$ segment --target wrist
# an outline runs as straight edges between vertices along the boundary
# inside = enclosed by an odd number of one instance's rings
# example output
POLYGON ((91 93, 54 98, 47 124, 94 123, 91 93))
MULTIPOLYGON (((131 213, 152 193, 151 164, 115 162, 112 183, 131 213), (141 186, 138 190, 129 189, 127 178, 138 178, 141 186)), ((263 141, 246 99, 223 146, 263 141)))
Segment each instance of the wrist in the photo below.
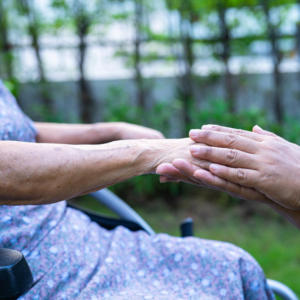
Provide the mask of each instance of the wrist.
POLYGON ((159 165, 165 163, 172 163, 174 159, 179 158, 188 159, 190 156, 189 145, 194 142, 189 139, 167 139, 163 140, 141 140, 140 148, 141 146, 141 160, 145 167, 145 174, 150 173, 156 173, 156 170, 159 165))

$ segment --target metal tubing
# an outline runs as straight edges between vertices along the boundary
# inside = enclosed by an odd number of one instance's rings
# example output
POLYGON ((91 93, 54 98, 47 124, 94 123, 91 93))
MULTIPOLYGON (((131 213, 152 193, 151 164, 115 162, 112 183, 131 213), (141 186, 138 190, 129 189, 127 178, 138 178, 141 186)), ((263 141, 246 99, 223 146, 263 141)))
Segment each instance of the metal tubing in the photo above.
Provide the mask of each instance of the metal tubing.
POLYGON ((154 231, 144 219, 140 216, 128 205, 121 199, 109 190, 107 189, 103 189, 101 190, 90 194, 90 195, 105 206, 115 213, 121 218, 125 220, 134 222, 138 224, 150 235, 154 235, 155 233, 154 231))

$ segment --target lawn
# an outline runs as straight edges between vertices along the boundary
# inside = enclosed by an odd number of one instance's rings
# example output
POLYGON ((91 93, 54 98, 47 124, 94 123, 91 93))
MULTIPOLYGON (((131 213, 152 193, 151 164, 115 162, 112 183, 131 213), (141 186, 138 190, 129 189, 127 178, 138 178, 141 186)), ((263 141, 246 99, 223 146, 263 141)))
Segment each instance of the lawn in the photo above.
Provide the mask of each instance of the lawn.
MULTIPOLYGON (((194 221, 195 236, 207 239, 224 241, 232 243, 246 250, 254 257, 255 257, 265 271, 267 278, 278 280, 286 284, 294 290, 300 296, 300 286, 299 282, 300 274, 300 233, 298 230, 264 206, 260 206, 251 212, 251 208, 247 207, 247 214, 243 208, 243 204, 231 206, 216 205, 206 201, 202 203, 195 199, 187 201, 178 209, 171 208, 159 199, 154 199, 151 204, 134 204, 133 207, 149 224, 157 233, 162 232, 176 236, 180 236, 179 227, 180 221, 187 217, 192 216, 194 221)), ((88 196, 84 196, 76 199, 76 203, 102 213, 113 215, 109 210, 98 203, 88 196)))

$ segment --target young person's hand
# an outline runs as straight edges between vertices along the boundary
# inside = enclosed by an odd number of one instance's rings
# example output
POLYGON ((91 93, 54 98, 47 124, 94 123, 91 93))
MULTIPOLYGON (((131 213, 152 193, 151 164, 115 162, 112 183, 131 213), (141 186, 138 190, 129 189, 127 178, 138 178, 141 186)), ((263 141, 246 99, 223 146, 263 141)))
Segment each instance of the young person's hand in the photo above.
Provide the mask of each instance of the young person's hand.
POLYGON ((253 132, 233 129, 219 126, 208 125, 202 127, 202 130, 192 130, 189 135, 195 142, 204 143, 209 146, 191 146, 191 153, 194 157, 211 162, 209 172, 195 171, 194 176, 199 179, 205 181, 211 179, 213 175, 238 185, 255 189, 278 204, 288 209, 296 210, 300 209, 300 147, 285 140, 256 126, 253 132))
POLYGON ((157 172, 162 175, 160 180, 163 182, 179 180, 195 184, 202 183, 208 187, 218 189, 232 195, 237 198, 262 202, 269 204, 274 210, 283 215, 296 226, 300 229, 300 146, 290 143, 270 132, 264 130, 257 126, 253 127, 253 132, 250 132, 212 125, 202 126, 202 130, 192 130, 189 137, 196 142, 205 144, 208 146, 202 146, 196 145, 191 147, 191 154, 198 159, 207 161, 207 167, 203 169, 190 163, 185 160, 179 159, 174 160, 172 164, 165 164, 158 167, 157 172))
POLYGON ((252 188, 242 186, 228 181, 214 175, 210 173, 209 169, 210 163, 202 160, 201 167, 192 163, 185 159, 180 158, 173 160, 173 163, 165 163, 158 166, 155 172, 160 175, 160 183, 171 182, 184 182, 198 186, 203 186, 208 188, 225 192, 235 198, 270 204, 268 203, 273 202, 263 194, 252 188), (204 178, 196 177, 195 175, 196 172, 204 178))

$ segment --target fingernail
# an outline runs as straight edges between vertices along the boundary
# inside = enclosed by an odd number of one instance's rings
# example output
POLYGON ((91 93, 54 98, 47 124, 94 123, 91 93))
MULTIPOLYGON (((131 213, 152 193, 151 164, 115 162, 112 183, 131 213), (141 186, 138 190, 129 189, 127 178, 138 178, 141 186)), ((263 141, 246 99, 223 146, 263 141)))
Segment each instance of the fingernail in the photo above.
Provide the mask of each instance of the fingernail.
POLYGON ((197 137, 198 133, 199 130, 193 129, 191 131, 190 129, 189 136, 192 137, 197 137))
POLYGON ((213 129, 212 125, 204 125, 203 124, 202 129, 206 130, 210 130, 213 129))
POLYGON ((200 147, 198 146, 191 146, 191 152, 194 154, 196 154, 200 152, 200 147))
POLYGON ((211 165, 210 166, 210 170, 213 172, 218 172, 219 166, 217 165, 213 164, 211 165))

